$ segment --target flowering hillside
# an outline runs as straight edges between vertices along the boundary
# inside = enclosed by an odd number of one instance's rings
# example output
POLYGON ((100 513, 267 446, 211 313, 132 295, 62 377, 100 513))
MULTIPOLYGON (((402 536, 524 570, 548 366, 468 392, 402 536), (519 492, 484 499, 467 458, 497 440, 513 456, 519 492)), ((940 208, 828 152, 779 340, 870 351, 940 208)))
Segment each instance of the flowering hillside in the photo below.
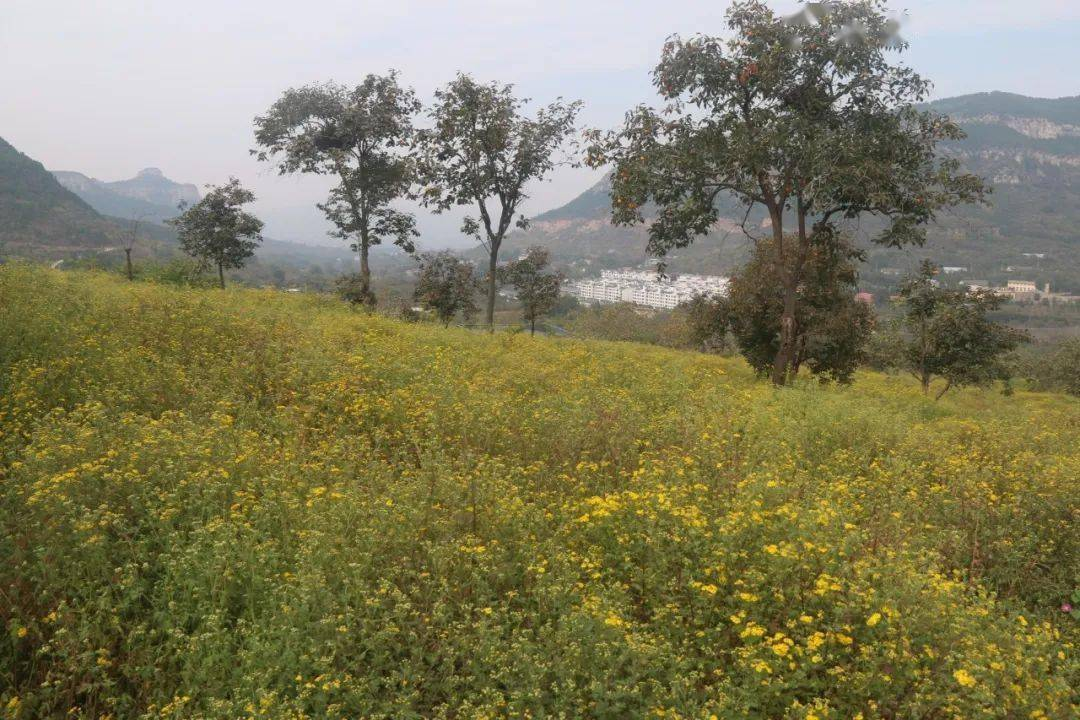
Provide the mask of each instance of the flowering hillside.
POLYGON ((1080 578, 1080 402, 1062 396, 961 390, 934 404, 905 379, 861 374, 850 389, 803 384, 780 390, 754 380, 742 362, 643 346, 481 334, 366 316, 329 299, 250 290, 195 291, 10 265, 0 268, 0 713, 8 718, 636 717, 689 718, 1076 718, 1080 624, 1068 611, 1080 578))

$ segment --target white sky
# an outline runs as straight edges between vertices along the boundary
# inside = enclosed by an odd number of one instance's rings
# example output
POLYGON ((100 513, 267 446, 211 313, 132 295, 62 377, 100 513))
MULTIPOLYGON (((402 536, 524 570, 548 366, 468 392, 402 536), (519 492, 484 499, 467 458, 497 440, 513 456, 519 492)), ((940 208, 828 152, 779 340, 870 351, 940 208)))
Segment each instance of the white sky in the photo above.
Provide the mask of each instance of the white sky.
MULTIPOLYGON (((0 0, 0 136, 53 170, 76 170, 107 181, 128 178, 144 167, 156 166, 174 180, 202 185, 236 175, 260 197, 256 209, 266 220, 269 237, 333 245, 313 204, 325 197, 325 179, 280 177, 251 158, 253 116, 264 112, 285 88, 316 81, 358 82, 365 74, 396 68, 424 99, 461 69, 481 79, 516 83, 521 93, 543 103, 558 96, 585 101, 582 125, 613 127, 632 104, 655 99, 647 78, 667 34, 722 33, 725 2, 696 0, 445 0, 183 0, 0 0)), ((903 34, 913 44, 905 61, 934 81, 936 97, 997 89, 1050 98, 1080 93, 1080 0, 909 0, 891 7, 909 11, 903 34)), ((571 199, 596 179, 596 171, 567 169, 534 188, 526 214, 535 214, 571 199)), ((429 247, 456 240, 457 219, 432 221, 419 212, 429 247)), ((774 6, 787 13, 798 3, 778 0, 774 6)))

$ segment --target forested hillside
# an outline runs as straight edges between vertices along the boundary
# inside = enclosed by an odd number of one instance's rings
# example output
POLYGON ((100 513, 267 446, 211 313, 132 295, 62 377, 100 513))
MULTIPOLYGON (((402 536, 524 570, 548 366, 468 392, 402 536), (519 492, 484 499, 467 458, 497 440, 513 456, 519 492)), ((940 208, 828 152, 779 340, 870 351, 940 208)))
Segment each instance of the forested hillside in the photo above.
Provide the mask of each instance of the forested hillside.
MULTIPOLYGON (((132 225, 128 220, 104 215, 63 185, 39 162, 22 153, 0 138, 0 254, 52 260, 79 257, 111 258, 117 261, 122 255, 121 246, 131 242, 132 225)), ((175 237, 171 229, 149 222, 143 222, 137 227, 136 256, 158 255, 167 256, 173 252, 175 237)))
POLYGON ((0 242, 8 252, 35 251, 43 249, 60 250, 102 248, 110 243, 108 223, 83 201, 66 189, 38 162, 28 157, 0 138, 0 242))
POLYGON ((741 361, 634 345, 483 334, 394 321, 320 297, 251 290, 188 290, 11 264, 0 267, 0 545, 0 706, 7 717, 396 718, 534 717, 797 718, 1076 718, 1077 656, 1080 559, 1076 529, 1080 515, 1080 403, 1064 396, 962 389, 933 404, 907 379, 861 372, 850 389, 799 381, 782 390, 756 381, 741 361))

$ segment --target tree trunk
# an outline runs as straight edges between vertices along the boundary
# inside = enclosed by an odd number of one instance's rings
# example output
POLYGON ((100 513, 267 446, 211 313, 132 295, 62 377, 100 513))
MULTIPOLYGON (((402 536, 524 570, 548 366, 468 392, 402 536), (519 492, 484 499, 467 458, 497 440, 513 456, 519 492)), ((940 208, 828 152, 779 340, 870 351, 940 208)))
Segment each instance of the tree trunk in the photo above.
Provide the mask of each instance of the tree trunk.
POLYGON ((531 337, 535 336, 535 327, 536 323, 535 318, 531 318, 530 321, 530 335, 531 337))
POLYGON ((796 315, 798 303, 798 290, 809 246, 809 238, 806 225, 806 209, 800 194, 796 207, 798 225, 797 232, 797 245, 793 248, 785 248, 783 232, 783 205, 777 205, 770 208, 770 216, 773 227, 774 240, 777 244, 778 261, 780 265, 780 276, 783 287, 783 306, 781 318, 780 346, 774 361, 772 380, 775 385, 783 385, 798 371, 797 358, 796 315), (790 263, 784 251, 795 253, 790 263))
POLYGON ((126 268, 127 278, 129 281, 133 280, 133 270, 131 256, 132 248, 125 248, 126 262, 126 268))
POLYGON ((223 264, 219 262, 218 264, 219 278, 219 284, 221 289, 225 289, 225 284, 223 272, 223 264))
POLYGON ((371 290, 370 281, 369 250, 367 239, 362 237, 359 244, 361 288, 365 305, 370 308, 376 306, 374 295, 371 290))
POLYGON ((774 360, 771 378, 774 385, 781 386, 787 382, 789 364, 792 356, 794 336, 795 302, 796 285, 789 271, 784 245, 782 207, 770 204, 769 211, 778 270, 778 279, 784 288, 783 306, 781 318, 780 344, 774 360))
POLYGON ((790 369, 794 361, 795 341, 795 320, 797 301, 797 287, 792 278, 784 277, 784 286, 783 308, 781 317, 780 346, 774 361, 772 380, 775 385, 785 385, 790 375, 790 369))
POLYGON ((491 251, 489 255, 489 267, 486 312, 486 323, 488 324, 490 333, 494 333, 494 310, 497 291, 497 280, 496 276, 497 268, 497 262, 498 246, 494 241, 491 245, 491 251))
POLYGON ((940 400, 941 397, 949 390, 951 386, 951 381, 946 379, 946 383, 939 392, 936 393, 935 397, 935 401, 940 400))
POLYGON ((789 361, 790 371, 789 377, 793 378, 798 376, 805 353, 806 336, 797 336, 795 344, 795 348, 791 358, 789 361))
POLYGON ((925 317, 920 318, 919 338, 920 346, 919 369, 922 390, 924 395, 928 395, 930 383, 932 378, 931 374, 927 368, 928 364, 927 358, 929 353, 928 342, 928 335, 925 317))

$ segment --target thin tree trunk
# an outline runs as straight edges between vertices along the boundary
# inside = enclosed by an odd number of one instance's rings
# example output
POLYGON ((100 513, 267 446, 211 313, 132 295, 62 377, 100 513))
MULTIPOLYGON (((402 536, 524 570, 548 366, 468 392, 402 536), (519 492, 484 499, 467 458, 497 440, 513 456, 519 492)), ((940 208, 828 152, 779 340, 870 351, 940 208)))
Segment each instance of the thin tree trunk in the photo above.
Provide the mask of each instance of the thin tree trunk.
POLYGON ((919 364, 920 378, 923 394, 928 396, 931 378, 931 374, 927 369, 928 341, 928 336, 925 317, 920 319, 920 355, 919 364))
POLYGON ((535 336, 535 318, 531 318, 530 323, 530 336, 535 336))
POLYGON ((221 289, 225 289, 225 284, 223 272, 223 264, 219 262, 218 264, 219 278, 219 284, 221 289))
POLYGON ((940 400, 941 397, 949 390, 951 386, 951 381, 946 379, 946 383, 944 386, 935 396, 935 401, 940 400))
POLYGON ((796 285, 787 265, 785 253, 783 230, 782 208, 770 205, 769 210, 779 276, 784 292, 781 320, 780 344, 774 360, 771 378, 774 385, 781 386, 786 383, 791 355, 794 331, 796 285))
POLYGON ((367 239, 362 238, 359 244, 360 264, 360 272, 361 286, 364 299, 364 304, 369 307, 375 307, 375 302, 374 295, 371 290, 370 281, 369 250, 367 239))
POLYGON ((126 262, 126 266, 127 278, 129 281, 133 280, 133 270, 131 256, 132 248, 125 248, 126 262))
POLYGON ((498 245, 493 242, 491 246, 491 251, 489 254, 489 267, 486 310, 486 321, 489 327, 489 333, 494 333, 494 310, 497 291, 497 280, 496 276, 497 264, 498 245))

